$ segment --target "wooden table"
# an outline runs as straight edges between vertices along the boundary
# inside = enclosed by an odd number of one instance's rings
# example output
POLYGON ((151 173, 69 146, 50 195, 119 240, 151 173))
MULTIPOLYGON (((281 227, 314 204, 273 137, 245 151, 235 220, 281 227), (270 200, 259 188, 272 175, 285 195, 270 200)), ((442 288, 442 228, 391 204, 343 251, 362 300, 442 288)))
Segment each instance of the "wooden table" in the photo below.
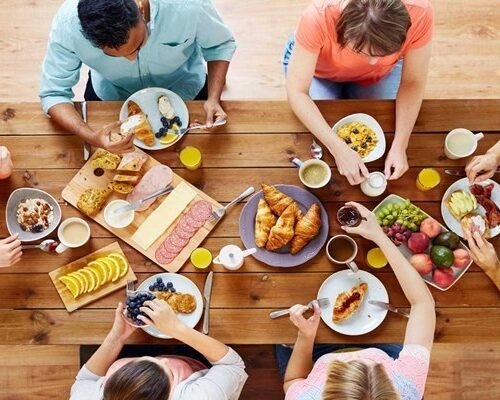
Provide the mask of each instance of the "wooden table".
MULTIPOLYGON (((310 135, 283 101, 234 101, 223 104, 229 116, 229 124, 213 133, 194 131, 173 148, 151 154, 221 203, 226 203, 251 184, 258 188, 261 182, 301 185, 295 168, 287 161, 292 153, 303 159, 309 158, 310 135), (203 154, 203 168, 188 172, 179 163, 178 152, 185 144, 200 147, 203 154)), ((67 375, 76 373, 74 361, 78 344, 99 344, 110 329, 114 307, 123 297, 122 290, 71 314, 67 313, 47 274, 51 270, 104 246, 116 239, 107 231, 90 220, 92 239, 85 247, 56 256, 36 251, 26 252, 21 263, 12 268, 0 269, 0 340, 2 352, 13 352, 29 360, 38 357, 41 366, 51 366, 50 356, 68 361, 67 375)), ((290 269, 268 267, 250 257, 239 272, 228 272, 219 266, 212 266, 215 272, 211 308, 210 334, 224 342, 234 344, 256 344, 294 342, 296 331, 285 317, 272 322, 267 316, 271 310, 311 300, 324 280, 340 267, 329 263, 323 251, 306 265, 290 269)), ((466 160, 448 160, 443 153, 444 136, 452 128, 461 127, 486 133, 479 145, 478 153, 483 152, 500 139, 500 100, 425 100, 408 149, 410 169, 399 181, 389 183, 388 192, 408 197, 441 222, 440 203, 443 193, 456 178, 444 174, 444 168, 463 168, 466 160), (436 167, 441 172, 442 182, 437 189, 423 193, 415 188, 415 179, 421 167, 436 167)), ((47 191, 60 200, 64 218, 81 215, 77 210, 61 201, 61 190, 83 164, 82 142, 76 137, 61 130, 42 114, 38 103, 0 104, 0 144, 8 146, 12 153, 16 169, 10 180, 0 182, 0 221, 4 221, 5 204, 10 193, 18 187, 33 186, 47 191)), ((500 342, 500 305, 498 291, 478 267, 473 265, 461 280, 447 293, 432 288, 438 315, 436 341, 444 343, 500 342)), ((390 101, 336 101, 318 103, 328 122, 332 124, 342 117, 355 112, 365 112, 377 118, 386 133, 389 147, 394 137, 394 103, 390 101)), ((340 336, 321 323, 317 342, 399 342, 403 338, 406 320, 389 313, 384 323, 372 333, 358 337, 340 336)), ((379 202, 363 195, 358 187, 352 187, 332 168, 339 185, 335 188, 315 191, 330 214, 330 234, 341 232, 335 219, 336 210, 347 200, 360 201, 371 209, 379 202)), ((215 255, 223 245, 230 243, 241 245, 238 232, 238 221, 242 205, 236 205, 203 244, 215 255)), ((409 306, 390 268, 375 271, 365 266, 364 255, 374 245, 358 237, 359 253, 357 263, 379 277, 388 290, 391 302, 402 308, 409 306)), ((96 128, 116 120, 121 102, 105 102, 88 104, 88 118, 90 125, 96 128)), ((121 241, 122 246, 140 281, 163 270, 121 241)), ((180 272, 191 279, 202 289, 206 274, 198 272, 188 262, 180 272)), ((191 120, 203 118, 202 103, 192 102, 188 105, 191 120)), ((131 343, 161 343, 139 330, 131 338, 131 343)), ((368 165, 370 170, 383 170, 383 159, 368 165)), ((0 237, 7 235, 6 226, 1 223, 0 237)), ((324 159, 333 166, 333 159, 328 153, 324 159)))

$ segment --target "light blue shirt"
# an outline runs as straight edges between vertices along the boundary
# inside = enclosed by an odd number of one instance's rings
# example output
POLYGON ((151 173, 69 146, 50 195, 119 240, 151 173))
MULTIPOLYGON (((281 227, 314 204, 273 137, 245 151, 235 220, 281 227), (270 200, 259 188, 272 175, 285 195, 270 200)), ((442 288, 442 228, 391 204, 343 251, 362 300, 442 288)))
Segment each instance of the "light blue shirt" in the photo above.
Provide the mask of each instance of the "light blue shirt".
POLYGON ((93 87, 98 97, 104 100, 125 100, 136 91, 148 87, 162 87, 173 91, 186 100, 193 99, 203 87, 206 79, 206 69, 204 61, 226 60, 230 61, 236 48, 235 40, 231 31, 224 23, 210 0, 150 0, 150 21, 148 25, 149 35, 145 44, 140 50, 136 59, 131 62, 123 57, 111 57, 95 46, 83 36, 77 10, 78 0, 66 0, 57 13, 53 21, 46 55, 42 67, 40 95, 43 110, 46 114, 52 106, 62 103, 70 103, 74 94, 72 89, 78 81, 82 62, 90 67, 93 87))

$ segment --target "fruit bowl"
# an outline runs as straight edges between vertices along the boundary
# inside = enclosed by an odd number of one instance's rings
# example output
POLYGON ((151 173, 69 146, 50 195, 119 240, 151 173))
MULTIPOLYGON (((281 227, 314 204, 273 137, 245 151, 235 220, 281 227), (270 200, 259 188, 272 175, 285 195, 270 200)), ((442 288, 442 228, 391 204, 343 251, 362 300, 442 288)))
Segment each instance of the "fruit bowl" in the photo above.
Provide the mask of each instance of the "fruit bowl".
MULTIPOLYGON (((432 264, 431 271, 421 274, 423 280, 430 285, 442 291, 450 289, 464 274, 473 262, 469 257, 469 262, 464 263, 458 260, 453 263, 456 264, 461 263, 461 269, 454 265, 450 267, 438 267, 432 264), (447 283, 440 285, 435 282, 435 280, 440 280, 447 283)), ((420 247, 426 249, 419 254, 422 264, 429 260, 422 255, 434 256, 437 260, 439 257, 446 258, 446 250, 441 248, 444 240, 441 238, 435 242, 432 248, 436 248, 433 255, 431 255, 431 247, 430 242, 426 244, 423 240, 415 240, 415 243, 410 243, 410 246, 416 248, 420 247)), ((409 202, 396 194, 390 194, 372 210, 376 214, 389 205, 402 205, 409 202)), ((406 240, 410 240, 410 236, 400 243, 397 239, 402 237, 400 235, 396 238, 391 238, 397 245, 399 244, 398 248, 405 257, 409 260, 417 254, 411 251, 406 240)), ((467 252, 468 249, 463 242, 459 241, 456 252, 463 255, 458 249, 467 252)), ((441 235, 449 233, 449 230, 437 221, 435 222, 441 227, 441 235)), ((418 212, 427 218, 433 218, 423 210, 418 207, 418 212)), ((398 234, 402 233, 405 237, 407 230, 401 232, 396 228, 398 234)), ((416 228, 411 226, 410 232, 417 232, 416 228)), ((384 229, 387 235, 388 229, 384 229)), ((422 218, 416 217, 418 221, 422 218)))

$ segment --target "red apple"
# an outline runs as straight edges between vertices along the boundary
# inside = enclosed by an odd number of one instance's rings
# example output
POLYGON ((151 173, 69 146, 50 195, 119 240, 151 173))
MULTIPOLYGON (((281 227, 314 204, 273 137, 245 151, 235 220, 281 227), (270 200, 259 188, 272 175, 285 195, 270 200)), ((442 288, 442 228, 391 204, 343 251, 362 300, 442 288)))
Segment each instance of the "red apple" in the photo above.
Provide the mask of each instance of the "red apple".
POLYGON ((429 243, 429 238, 425 233, 419 232, 414 232, 416 233, 412 233, 407 243, 408 248, 414 253, 422 253, 426 251, 428 247, 429 243))
POLYGON ((436 268, 434 271, 433 275, 433 279, 436 284, 444 288, 448 287, 449 286, 453 283, 454 279, 454 275, 452 270, 450 269, 442 269, 436 268))
POLYGON ((470 256, 467 250, 460 248, 453 251, 454 256, 454 260, 453 267, 459 268, 460 269, 464 268, 469 264, 470 260, 470 256))
POLYGON ((422 275, 424 275, 428 274, 432 272, 432 261, 429 255, 427 254, 422 253, 420 254, 416 254, 411 257, 409 261, 410 261, 411 265, 422 275))
POLYGON ((429 217, 422 221, 422 222, 420 226, 419 231, 427 235, 431 239, 438 236, 441 233, 442 229, 440 225, 437 221, 430 217, 429 217))

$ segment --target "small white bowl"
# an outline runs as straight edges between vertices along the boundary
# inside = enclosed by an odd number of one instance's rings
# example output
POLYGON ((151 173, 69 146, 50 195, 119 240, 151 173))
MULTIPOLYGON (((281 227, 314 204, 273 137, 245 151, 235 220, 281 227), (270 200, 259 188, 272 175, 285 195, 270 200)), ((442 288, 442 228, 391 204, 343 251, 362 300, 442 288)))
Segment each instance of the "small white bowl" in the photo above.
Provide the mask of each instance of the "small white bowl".
POLYGON ((384 133, 380 125, 374 118, 367 114, 359 113, 355 114, 352 114, 345 117, 340 120, 332 127, 332 131, 337 134, 339 128, 344 125, 354 122, 359 122, 365 124, 375 132, 377 139, 377 145, 366 157, 362 158, 363 162, 368 163, 376 160, 380 158, 384 155, 386 147, 386 142, 384 133))
POLYGON ((124 228, 130 225, 133 221, 135 217, 135 211, 130 211, 118 214, 117 216, 110 214, 115 210, 121 207, 129 205, 130 203, 124 200, 114 200, 107 205, 104 211, 104 218, 106 222, 110 227, 118 229, 124 228))

